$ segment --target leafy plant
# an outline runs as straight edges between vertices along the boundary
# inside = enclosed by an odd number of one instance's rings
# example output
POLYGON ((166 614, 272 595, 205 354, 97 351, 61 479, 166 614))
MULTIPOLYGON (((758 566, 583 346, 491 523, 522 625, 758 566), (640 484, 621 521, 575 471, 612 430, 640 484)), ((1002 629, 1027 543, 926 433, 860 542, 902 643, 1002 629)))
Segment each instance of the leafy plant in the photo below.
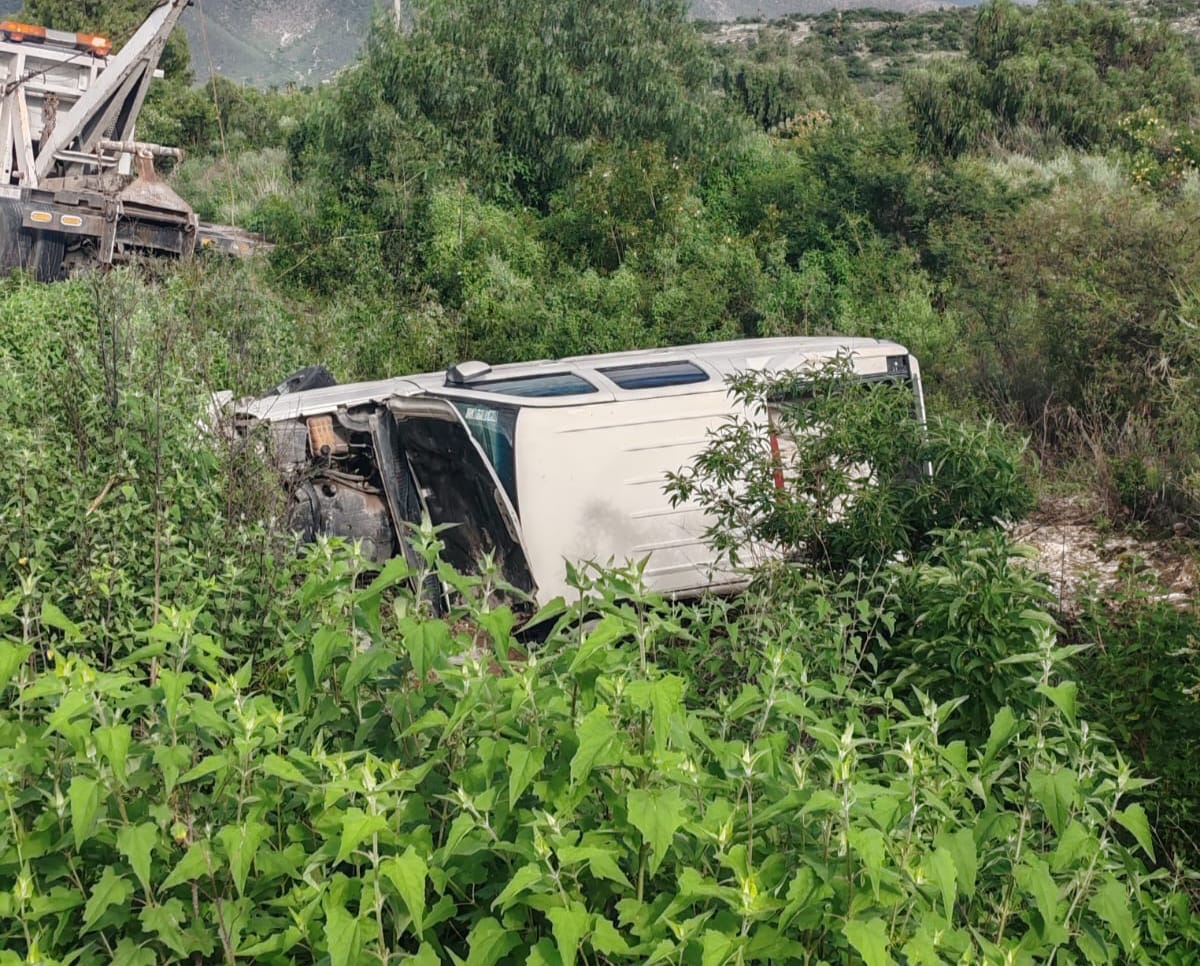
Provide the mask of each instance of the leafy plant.
POLYGON ((685 614, 640 590, 637 570, 579 582, 581 599, 536 653, 520 654, 508 608, 468 603, 446 623, 425 617, 403 586, 408 567, 397 560, 364 587, 355 558, 326 546, 307 559, 295 598, 280 602, 283 634, 274 649, 240 665, 197 626, 197 611, 166 610, 142 649, 107 670, 71 649, 85 629, 48 603, 33 625, 27 586, 7 595, 0 785, 8 809, 0 856, 1 961, 187 960, 362 963, 408 956, 428 962, 729 962, 741 957, 880 962, 1068 954, 1096 961, 1184 962, 1193 933, 1186 909, 1142 864, 1153 848, 1136 778, 1078 720, 1069 683, 1056 676, 1065 653, 1044 626, 1027 654, 1028 700, 995 713, 986 743, 971 748, 942 734, 955 704, 874 691, 870 673, 808 646, 814 632, 834 644, 844 632, 839 598, 801 597, 787 616, 731 622, 725 633, 745 635, 762 659, 714 696, 698 701, 686 677, 660 667, 660 655, 687 660, 691 623, 721 620, 705 608, 685 614), (584 611, 600 617, 589 630, 578 622, 584 611))
POLYGON ((1131 559, 1123 565, 1123 581, 1111 592, 1086 595, 1082 612, 1069 624, 1070 638, 1090 647, 1086 660, 1087 673, 1081 676, 1082 693, 1098 721, 1126 754, 1160 780, 1149 789, 1149 803, 1155 838, 1168 856, 1184 857, 1192 855, 1199 830, 1194 817, 1200 790, 1192 763, 1192 751, 1200 742, 1194 690, 1198 679, 1197 647, 1200 642, 1200 618, 1171 598, 1153 574, 1131 559))
POLYGON ((938 420, 926 429, 917 413, 909 384, 859 378, 845 356, 808 371, 776 374, 748 373, 731 380, 731 392, 745 411, 717 428, 691 467, 671 476, 668 489, 675 501, 696 501, 713 519, 706 533, 716 549, 734 564, 754 564, 778 557, 839 573, 864 560, 868 568, 923 547, 936 526, 990 526, 998 518, 1018 518, 1031 505, 1031 493, 1021 467, 1019 449, 992 426, 972 430, 951 420, 938 420))

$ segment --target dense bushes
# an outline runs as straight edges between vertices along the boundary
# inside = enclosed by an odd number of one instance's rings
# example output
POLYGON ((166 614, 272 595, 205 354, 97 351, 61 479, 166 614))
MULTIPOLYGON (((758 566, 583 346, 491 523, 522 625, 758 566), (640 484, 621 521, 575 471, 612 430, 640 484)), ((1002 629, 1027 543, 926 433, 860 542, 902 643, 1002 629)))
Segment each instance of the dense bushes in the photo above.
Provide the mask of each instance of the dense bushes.
MULTIPOLYGON (((1195 937, 1185 901, 1146 869, 1154 850, 1136 778, 1083 723, 1047 622, 1003 657, 1026 663, 978 741, 953 738, 967 685, 941 704, 907 687, 879 693, 870 661, 894 620, 869 583, 849 591, 832 583, 780 599, 746 602, 745 617, 724 617, 720 605, 681 612, 638 591, 635 572, 587 589, 581 606, 603 619, 589 632, 570 613, 535 655, 518 651, 509 610, 470 603, 448 623, 419 616, 396 565, 359 590, 354 561, 323 548, 301 565, 302 585, 270 609, 271 636, 252 658, 211 633, 199 608, 167 609, 136 649, 120 646, 110 661, 90 647, 95 629, 19 588, 5 597, 0 660, 8 702, 0 717, 0 784, 9 807, 0 862, 0 928, 7 961, 177 960, 364 963, 399 956, 484 963, 673 960, 716 963, 755 959, 884 963, 1063 955, 1080 961, 1186 963, 1195 937), (719 640, 733 672, 718 682, 691 681, 693 667, 712 660, 719 640)), ((971 551, 967 541, 946 545, 945 561, 971 551)))
POLYGON ((1071 625, 1071 638, 1090 647, 1088 659, 1089 674, 1082 681, 1082 696, 1095 710, 1096 716, 1136 763, 1158 778, 1151 815, 1155 836, 1165 849, 1185 857, 1194 854, 1200 827, 1195 814, 1200 788, 1194 764, 1200 745, 1200 727, 1197 723, 1195 685, 1200 676, 1196 661, 1200 642, 1200 617, 1174 600, 1139 560, 1125 562, 1122 582, 1108 592, 1090 595, 1071 625))
POLYGON ((1028 13, 1009 0, 994 0, 981 6, 968 46, 968 60, 915 76, 905 96, 919 142, 927 152, 952 155, 983 146, 990 136, 1012 146, 1038 145, 1107 148, 1116 143, 1118 117, 1148 105, 1171 121, 1189 121, 1196 108, 1200 91, 1182 40, 1164 25, 1137 24, 1125 8, 1087 1, 1049 0, 1028 13))

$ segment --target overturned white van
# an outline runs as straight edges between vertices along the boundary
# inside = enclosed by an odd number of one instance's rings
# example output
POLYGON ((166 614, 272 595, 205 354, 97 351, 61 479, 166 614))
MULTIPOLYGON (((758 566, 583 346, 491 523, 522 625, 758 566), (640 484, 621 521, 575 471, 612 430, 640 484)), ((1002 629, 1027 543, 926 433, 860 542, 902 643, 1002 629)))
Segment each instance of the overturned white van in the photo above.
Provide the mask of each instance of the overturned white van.
POLYGON ((846 356, 860 379, 903 381, 911 386, 919 414, 924 410, 918 362, 904 347, 888 341, 836 337, 755 339, 493 366, 471 361, 434 373, 270 395, 236 407, 241 432, 260 422, 270 423, 273 454, 290 496, 289 526, 307 540, 326 533, 360 541, 365 555, 380 563, 397 554, 411 555, 405 535, 425 513, 436 524, 452 524, 443 534, 446 560, 463 572, 474 572, 484 554, 492 554, 505 580, 540 604, 567 592, 565 563, 647 560, 644 575, 650 589, 679 596, 738 588, 745 578, 721 567, 704 538, 706 518, 697 506, 674 505, 664 490, 667 474, 685 467, 705 445, 708 433, 741 405, 728 392, 727 379, 740 371, 801 372, 846 356))

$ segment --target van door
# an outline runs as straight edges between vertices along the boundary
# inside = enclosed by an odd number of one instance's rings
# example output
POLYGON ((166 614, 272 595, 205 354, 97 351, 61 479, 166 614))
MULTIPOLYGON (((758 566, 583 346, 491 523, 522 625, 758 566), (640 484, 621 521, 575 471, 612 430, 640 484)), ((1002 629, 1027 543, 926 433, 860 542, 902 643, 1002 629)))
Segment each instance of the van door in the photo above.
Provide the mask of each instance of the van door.
POLYGON ((440 398, 395 396, 387 402, 401 444, 433 523, 450 527, 439 535, 445 544, 444 559, 462 573, 477 573, 484 554, 493 554, 503 580, 533 597, 537 591, 523 543, 518 516, 496 473, 454 405, 440 398))

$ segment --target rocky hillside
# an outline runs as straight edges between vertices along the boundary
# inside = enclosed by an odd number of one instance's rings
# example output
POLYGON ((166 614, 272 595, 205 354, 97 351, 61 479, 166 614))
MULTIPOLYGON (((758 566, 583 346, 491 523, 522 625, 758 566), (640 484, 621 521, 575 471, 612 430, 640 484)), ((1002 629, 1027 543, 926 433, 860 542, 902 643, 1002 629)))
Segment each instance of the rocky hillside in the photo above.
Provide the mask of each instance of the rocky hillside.
MULTIPOLYGON (((207 0, 187 10, 184 19, 197 79, 205 79, 212 68, 228 78, 260 86, 318 83, 352 60, 369 25, 373 10, 391 5, 373 0, 207 0)), ((691 0, 693 15, 702 20, 727 21, 745 18, 773 19, 790 13, 811 14, 839 8, 870 7, 896 11, 915 12, 950 6, 973 6, 980 0, 691 0)))
POLYGON ((353 59, 367 31, 376 4, 375 0, 207 0, 186 10, 182 23, 188 36, 197 79, 205 79, 212 69, 231 79, 263 86, 320 83, 353 59))
MULTIPOLYGON (((692 15, 700 19, 725 22, 751 18, 771 20, 792 14, 804 15, 819 14, 830 10, 868 7, 881 10, 908 13, 917 13, 958 6, 976 6, 981 0, 691 0, 692 15)), ((1031 0, 1018 0, 1018 2, 1031 2, 1031 0)))

